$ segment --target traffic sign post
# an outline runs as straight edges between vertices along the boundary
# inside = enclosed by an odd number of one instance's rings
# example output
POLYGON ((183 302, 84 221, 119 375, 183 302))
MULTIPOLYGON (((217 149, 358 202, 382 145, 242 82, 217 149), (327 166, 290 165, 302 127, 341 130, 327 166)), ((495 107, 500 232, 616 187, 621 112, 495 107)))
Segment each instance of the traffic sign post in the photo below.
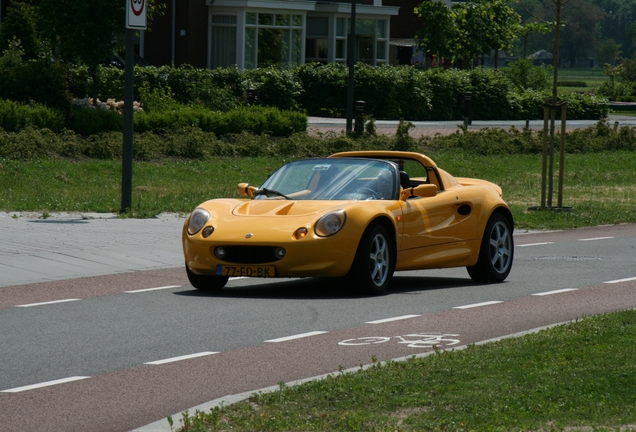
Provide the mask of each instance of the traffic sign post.
POLYGON ((124 114, 122 162, 122 180, 121 213, 132 212, 132 182, 133 160, 133 127, 134 81, 134 32, 137 30, 146 30, 146 18, 147 0, 126 0, 126 25, 125 48, 125 78, 124 101, 124 114))

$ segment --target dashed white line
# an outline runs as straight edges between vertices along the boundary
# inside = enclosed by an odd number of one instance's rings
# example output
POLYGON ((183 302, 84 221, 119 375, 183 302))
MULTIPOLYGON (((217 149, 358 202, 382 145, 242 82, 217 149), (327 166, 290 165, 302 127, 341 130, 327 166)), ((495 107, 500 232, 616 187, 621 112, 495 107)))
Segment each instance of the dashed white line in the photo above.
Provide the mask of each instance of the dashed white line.
POLYGON ((40 383, 36 384, 19 387, 14 388, 0 391, 0 392, 11 393, 15 393, 29 390, 51 386, 70 382, 89 378, 91 378, 87 376, 75 376, 56 380, 54 380, 40 383))
POLYGON ((579 290, 576 288, 565 288, 567 289, 562 289, 545 292, 537 293, 532 294, 532 295, 537 296, 543 296, 561 293, 566 292, 579 290))
POLYGON ((173 285, 171 286, 167 286, 152 288, 142 289, 136 290, 126 291, 123 293, 139 293, 152 291, 169 289, 181 287, 178 285, 173 285))
POLYGON ((614 280, 604 282, 602 283, 610 284, 626 282, 636 280, 636 277, 632 277, 630 278, 626 278, 622 279, 614 280))
POLYGON ((599 237, 595 238, 592 238, 578 239, 578 241, 594 241, 599 240, 612 239, 615 237, 599 237))
POLYGON ((308 337, 321 334, 328 333, 325 331, 312 331, 314 332, 309 332, 291 336, 283 337, 275 339, 266 340, 263 342, 274 343, 282 342, 286 341, 308 337))
POLYGON ((365 324, 377 324, 395 321, 401 320, 408 319, 421 316, 422 315, 402 315, 404 316, 400 316, 389 318, 377 320, 365 322, 365 324))
POLYGON ((143 364, 150 365, 159 365, 179 361, 200 357, 216 354, 219 352, 200 352, 202 353, 197 353, 181 356, 164 359, 145 363, 143 364))
POLYGON ((554 244, 554 242, 544 242, 540 243, 535 243, 519 245, 516 245, 516 247, 527 247, 534 246, 547 245, 554 244))
POLYGON ((67 302, 78 301, 81 299, 63 299, 65 300, 60 300, 44 302, 28 304, 17 305, 14 307, 30 307, 37 306, 54 304, 67 302))
POLYGON ((487 301, 489 302, 484 302, 480 303, 472 304, 461 306, 454 307, 453 309, 466 309, 491 305, 502 303, 504 302, 502 301, 487 301))

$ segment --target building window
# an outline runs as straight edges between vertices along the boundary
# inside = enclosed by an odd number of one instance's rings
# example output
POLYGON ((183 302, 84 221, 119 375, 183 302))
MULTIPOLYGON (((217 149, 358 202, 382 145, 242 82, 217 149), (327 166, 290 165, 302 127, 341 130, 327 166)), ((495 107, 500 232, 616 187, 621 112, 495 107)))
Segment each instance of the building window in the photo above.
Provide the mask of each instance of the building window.
MULTIPOLYGON (((387 46, 388 48, 387 20, 383 19, 366 19, 356 19, 356 27, 355 60, 374 65, 385 63, 388 61, 387 46)), ((350 19, 346 18, 336 18, 336 62, 347 62, 347 38, 350 31, 350 19)))
POLYGON ((327 63, 329 51, 329 21, 328 17, 307 17, 306 45, 305 52, 305 62, 316 62, 327 63))
POLYGON ((211 23, 212 28, 211 35, 211 64, 212 68, 223 68, 232 66, 236 64, 236 51, 237 19, 236 15, 229 15, 217 14, 212 16, 211 23))
POLYGON ((288 14, 248 12, 246 16, 245 45, 245 68, 267 67, 274 65, 282 66, 299 64, 301 60, 302 50, 301 38, 303 21, 301 15, 288 14))

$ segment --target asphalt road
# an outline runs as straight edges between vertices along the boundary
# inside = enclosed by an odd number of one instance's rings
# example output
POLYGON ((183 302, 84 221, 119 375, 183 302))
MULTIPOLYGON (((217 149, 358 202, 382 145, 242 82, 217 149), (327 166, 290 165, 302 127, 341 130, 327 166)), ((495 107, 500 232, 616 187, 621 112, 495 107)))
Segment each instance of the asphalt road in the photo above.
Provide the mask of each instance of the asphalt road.
POLYGON ((277 385, 371 363, 372 355, 382 360, 430 352, 432 342, 448 349, 571 320, 587 315, 636 307, 636 224, 517 235, 514 268, 505 284, 475 285, 463 269, 397 273, 390 293, 380 297, 359 297, 330 280, 310 279, 273 280, 235 279, 220 293, 203 294, 191 288, 180 266, 0 287, 0 429, 16 431, 88 431, 169 430, 165 417, 216 399, 277 385))

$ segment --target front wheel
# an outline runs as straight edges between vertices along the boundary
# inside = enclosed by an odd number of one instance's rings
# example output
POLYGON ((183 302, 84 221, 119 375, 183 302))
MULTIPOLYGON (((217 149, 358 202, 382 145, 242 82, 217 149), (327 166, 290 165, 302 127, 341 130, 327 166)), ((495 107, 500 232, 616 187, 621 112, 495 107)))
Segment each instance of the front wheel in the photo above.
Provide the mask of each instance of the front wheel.
POLYGON ((467 271, 473 280, 480 283, 496 283, 504 281, 510 272, 513 263, 514 245, 511 223, 506 217, 498 213, 494 213, 488 221, 481 243, 478 260, 476 265, 471 267, 467 267, 467 271))
POLYGON ((230 277, 225 276, 207 275, 199 275, 192 272, 186 264, 186 271, 188 278, 190 282, 193 287, 199 290, 206 291, 214 291, 222 289, 226 284, 229 278, 230 277))
POLYGON ((386 229, 380 225, 376 225, 367 229, 362 237, 351 269, 348 276, 351 281, 365 291, 372 294, 378 294, 387 289, 391 281, 395 266, 395 254, 392 242, 391 237, 386 229))

